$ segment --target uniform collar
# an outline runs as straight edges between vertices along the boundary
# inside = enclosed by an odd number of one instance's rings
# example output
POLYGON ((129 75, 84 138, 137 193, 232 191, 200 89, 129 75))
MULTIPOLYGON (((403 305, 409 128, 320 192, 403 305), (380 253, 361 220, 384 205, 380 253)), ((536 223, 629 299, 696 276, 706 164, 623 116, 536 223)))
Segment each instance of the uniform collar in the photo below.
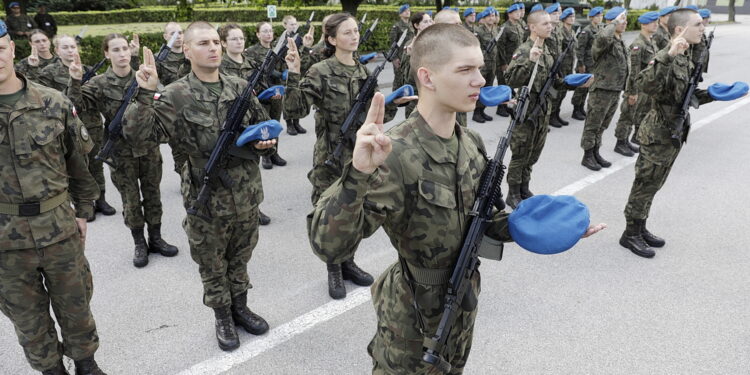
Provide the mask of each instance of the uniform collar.
MULTIPOLYGON (((203 82, 199 80, 192 70, 188 75, 188 82, 191 92, 196 100, 206 102, 215 102, 216 100, 215 96, 210 92, 203 82)), ((232 89, 229 81, 226 75, 219 73, 219 79, 222 84, 222 91, 218 102, 224 102, 234 100, 238 95, 232 89)))
POLYGON ((419 145, 430 158, 438 163, 455 163, 460 174, 468 168, 469 161, 466 152, 468 139, 463 129, 458 123, 454 124, 454 130, 455 134, 458 138, 459 151, 458 152, 458 160, 454 160, 454 156, 446 147, 445 143, 434 132, 426 121, 416 109, 409 117, 415 122, 412 131, 419 145))

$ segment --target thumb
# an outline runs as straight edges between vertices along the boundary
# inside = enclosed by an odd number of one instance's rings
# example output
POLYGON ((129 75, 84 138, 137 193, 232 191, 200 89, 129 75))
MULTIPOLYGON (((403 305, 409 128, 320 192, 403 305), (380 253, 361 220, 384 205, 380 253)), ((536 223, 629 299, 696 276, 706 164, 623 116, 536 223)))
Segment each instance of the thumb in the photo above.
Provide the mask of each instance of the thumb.
POLYGON ((378 92, 373 96, 365 122, 365 124, 374 123, 378 125, 382 125, 383 124, 385 108, 384 97, 382 93, 378 92))

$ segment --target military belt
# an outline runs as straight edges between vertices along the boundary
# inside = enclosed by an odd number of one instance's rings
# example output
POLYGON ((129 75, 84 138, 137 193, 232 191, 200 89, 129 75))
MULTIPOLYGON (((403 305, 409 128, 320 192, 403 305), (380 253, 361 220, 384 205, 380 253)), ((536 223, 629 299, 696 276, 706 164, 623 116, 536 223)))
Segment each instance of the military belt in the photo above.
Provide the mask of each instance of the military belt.
POLYGON ((68 199, 68 192, 66 190, 60 194, 44 201, 24 203, 20 204, 0 203, 0 214, 25 217, 33 217, 52 210, 65 203, 68 199))
POLYGON ((418 267, 405 262, 408 268, 414 282, 425 285, 445 285, 449 280, 452 274, 453 269, 446 268, 440 269, 418 267))

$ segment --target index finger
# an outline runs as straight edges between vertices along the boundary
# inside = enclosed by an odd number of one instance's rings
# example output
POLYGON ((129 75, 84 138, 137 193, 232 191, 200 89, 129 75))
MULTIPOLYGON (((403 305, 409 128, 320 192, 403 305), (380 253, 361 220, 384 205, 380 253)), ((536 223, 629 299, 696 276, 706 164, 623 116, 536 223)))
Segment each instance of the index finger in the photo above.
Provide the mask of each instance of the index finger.
POLYGON ((688 28, 688 26, 686 25, 683 30, 677 37, 680 38, 678 37, 683 37, 686 32, 688 28))
POLYGON ((296 44, 296 42, 294 38, 287 38, 288 51, 290 52, 297 53, 298 51, 296 44))
POLYGON ((31 48, 31 53, 32 55, 36 55, 37 54, 37 50, 35 45, 32 45, 31 48))
POLYGON ((137 43, 139 42, 139 35, 137 34, 133 34, 133 36, 132 40, 137 43))
POLYGON ((307 34, 314 35, 314 25, 311 24, 307 34))
POLYGON ((153 53, 148 47, 143 47, 143 54, 144 64, 151 67, 155 66, 155 61, 153 53))
POLYGON ((383 93, 378 92, 374 94, 371 102, 365 122, 365 124, 373 123, 378 124, 380 129, 383 125, 385 106, 383 93))
POLYGON ((74 62, 77 64, 81 64, 80 54, 77 51, 76 54, 74 56, 74 62))

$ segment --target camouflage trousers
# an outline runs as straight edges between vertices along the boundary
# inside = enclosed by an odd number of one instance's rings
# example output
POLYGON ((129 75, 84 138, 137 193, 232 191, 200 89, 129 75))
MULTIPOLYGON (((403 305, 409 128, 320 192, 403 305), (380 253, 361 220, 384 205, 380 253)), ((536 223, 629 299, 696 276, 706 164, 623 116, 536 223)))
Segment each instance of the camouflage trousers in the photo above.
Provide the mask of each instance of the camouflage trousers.
POLYGON ((567 94, 567 90, 565 88, 561 88, 556 90, 556 95, 552 98, 548 113, 551 115, 552 113, 559 112, 561 108, 563 101, 567 94))
MULTIPOLYGON (((340 178, 342 172, 337 172, 321 163, 320 165, 316 165, 308 174, 308 178, 313 186, 312 188, 311 199, 313 207, 315 206, 323 193, 340 178)), ((312 242, 311 233, 312 213, 307 215, 307 221, 308 237, 311 244, 312 242)), ((351 260, 353 258, 359 243, 358 241, 352 248, 346 251, 342 250, 344 252, 352 254, 351 260)))
MULTIPOLYGON (((496 65, 495 61, 485 61, 485 66, 481 69, 481 73, 486 82, 485 83, 484 87, 493 86, 494 80, 495 82, 496 65)), ((477 101, 476 108, 478 110, 482 110, 487 107, 479 101, 477 101)))
POLYGON ((258 224, 259 216, 257 208, 241 215, 215 217, 207 220, 195 215, 187 215, 183 222, 183 227, 187 234, 192 258, 198 265, 204 290, 203 303, 210 308, 216 308, 230 306, 232 298, 241 294, 252 288, 247 271, 247 265, 251 258, 254 249, 258 241, 258 224))
POLYGON ((642 93, 639 93, 635 105, 629 105, 627 95, 623 95, 623 100, 620 106, 620 115, 615 130, 615 137, 619 140, 626 140, 630 135, 631 129, 634 129, 633 134, 637 134, 640 125, 640 121, 643 119, 648 111, 648 96, 642 93))
POLYGON ((588 93, 588 88, 583 88, 579 87, 574 90, 574 93, 572 97, 571 102, 574 107, 579 107, 584 108, 586 101, 588 93))
POLYGON ((536 122, 528 119, 523 123, 516 126, 511 137, 510 144, 512 154, 508 169, 507 178, 508 185, 518 185, 529 181, 534 164, 538 161, 545 144, 548 131, 546 120, 547 116, 538 114, 536 122))
POLYGON ((654 198, 657 192, 661 189, 665 182, 681 149, 668 142, 665 144, 656 143, 646 144, 641 144, 635 167, 635 177, 624 213, 628 223, 632 224, 634 219, 647 219, 649 215, 650 209, 654 198))
MULTIPOLYGON (((372 286, 372 297, 377 317, 377 330, 367 349, 373 360, 372 373, 380 375, 401 374, 440 374, 437 369, 422 361, 424 337, 420 331, 420 327, 413 301, 414 297, 402 275, 400 263, 396 263, 384 272, 372 286)), ((449 336, 446 345, 440 352, 444 359, 450 363, 452 368, 449 374, 462 374, 472 346, 474 324, 478 308, 468 312, 461 309, 449 336)), ((443 285, 432 285, 414 284, 417 303, 420 309, 420 315, 425 325, 425 334, 432 336, 437 329, 443 310, 443 297, 447 287, 443 285)), ((479 295, 479 277, 473 282, 473 288, 479 295)))
MULTIPOLYGON (((507 85, 504 75, 505 71, 500 68, 504 66, 499 63, 501 62, 497 62, 496 65, 496 71, 495 76, 497 80, 497 85, 507 85)), ((506 70, 507 69, 507 65, 505 65, 506 70)))
POLYGON ((88 262, 78 235, 73 236, 44 248, 0 251, 0 309, 13 323, 18 339, 32 368, 38 371, 50 369, 57 365, 64 355, 75 360, 80 360, 92 356, 97 350, 99 343, 95 322, 89 306, 93 291, 92 278, 88 262), (62 344, 59 342, 55 322, 61 327, 62 344), (50 315, 50 304, 57 320, 50 315))
POLYGON ((620 91, 597 89, 592 89, 590 92, 587 109, 587 114, 581 141, 581 146, 585 151, 601 145, 603 132, 607 129, 616 111, 620 95, 620 91))
POLYGON ((151 225, 160 224, 162 215, 162 205, 160 197, 160 184, 162 176, 162 158, 159 148, 153 148, 147 155, 140 157, 119 156, 116 158, 117 168, 111 171, 111 179, 121 196, 123 204, 123 215, 126 226, 131 229, 144 227, 145 223, 151 225))
MULTIPOLYGON (((103 162, 95 159, 103 144, 104 133, 104 129, 102 125, 94 127, 88 128, 87 130, 93 143, 93 147, 91 151, 88 155, 89 159, 88 167, 90 172, 97 184, 100 192, 104 192, 106 184, 103 169, 103 162)), ((100 199, 104 199, 104 194, 100 194, 100 199)))

